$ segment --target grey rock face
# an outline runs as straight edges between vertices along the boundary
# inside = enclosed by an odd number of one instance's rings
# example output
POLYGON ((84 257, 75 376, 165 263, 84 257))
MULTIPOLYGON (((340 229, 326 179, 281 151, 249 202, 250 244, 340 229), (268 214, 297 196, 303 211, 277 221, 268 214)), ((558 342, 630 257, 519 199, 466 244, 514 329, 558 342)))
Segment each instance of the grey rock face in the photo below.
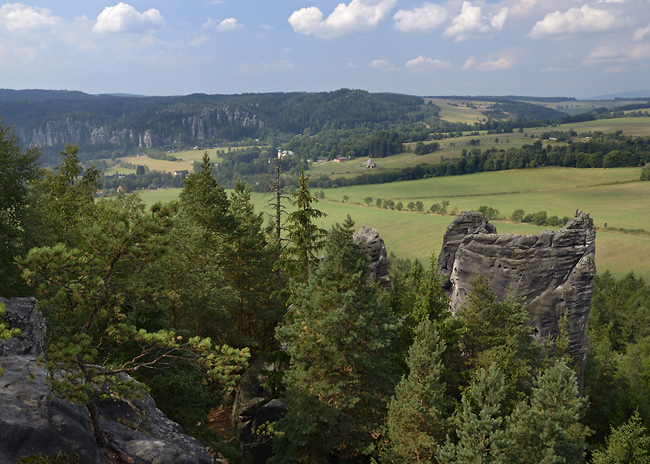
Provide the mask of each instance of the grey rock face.
MULTIPOLYGON (((0 379, 0 464, 16 462, 21 457, 36 455, 54 455, 58 453, 77 455, 82 462, 100 463, 100 453, 94 440, 88 412, 84 406, 70 404, 51 394, 47 381, 47 369, 37 360, 43 353, 45 330, 45 322, 33 298, 15 298, 10 300, 0 299, 6 306, 5 322, 22 330, 18 336, 0 343, 0 364, 4 371, 0 379)), ((184 434, 182 427, 169 419, 156 407, 152 397, 130 403, 105 401, 98 404, 104 430, 117 445, 133 457, 138 464, 152 463, 161 464, 208 464, 213 462, 206 450, 197 440, 184 434)))
POLYGON ((487 278, 491 289, 499 298, 503 298, 510 288, 515 297, 523 299, 530 316, 530 322, 536 329, 535 338, 540 343, 559 334, 558 321, 565 311, 569 319, 570 354, 581 367, 581 379, 588 353, 588 343, 585 326, 589 310, 595 275, 595 226, 587 213, 577 211, 575 216, 561 229, 556 231, 546 230, 537 235, 496 234, 496 229, 481 213, 464 212, 457 216, 447 228, 438 262, 438 269, 451 298, 452 311, 456 311, 462 306, 471 290, 471 281, 479 272, 487 278))
POLYGON ((362 250, 370 256, 371 260, 372 278, 383 288, 390 291, 392 287, 389 271, 386 247, 383 240, 376 229, 364 227, 355 233, 353 238, 354 242, 358 244, 362 250))

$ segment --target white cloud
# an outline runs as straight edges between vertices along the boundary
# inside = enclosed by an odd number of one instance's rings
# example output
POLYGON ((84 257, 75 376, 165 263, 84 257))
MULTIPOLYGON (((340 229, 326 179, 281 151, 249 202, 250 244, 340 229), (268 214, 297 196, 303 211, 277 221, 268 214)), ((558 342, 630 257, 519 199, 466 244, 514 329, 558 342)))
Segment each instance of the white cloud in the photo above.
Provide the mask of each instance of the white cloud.
POLYGON ((378 60, 373 60, 369 65, 370 67, 381 70, 382 71, 393 71, 396 69, 389 61, 382 59, 376 59, 378 60))
POLYGON ((466 70, 471 69, 475 67, 478 61, 475 57, 471 57, 469 58, 468 58, 462 67, 463 70, 466 70))
POLYGON ((0 6, 0 29, 5 28, 10 32, 27 32, 50 29, 62 23, 62 19, 52 15, 51 9, 29 6, 18 3, 8 3, 0 6))
POLYGON ((449 37, 453 37, 455 41, 460 41, 465 40, 473 36, 493 32, 498 32, 502 30, 508 17, 509 8, 505 7, 501 8, 497 13, 489 16, 483 15, 481 6, 474 6, 470 1, 465 1, 462 5, 460 14, 453 19, 452 23, 445 31, 443 35, 449 37))
POLYGON ((235 30, 240 28, 242 25, 238 23, 237 19, 235 18, 228 18, 223 20, 222 20, 217 27, 218 30, 222 32, 235 30))
POLYGON ((650 26, 647 27, 643 28, 641 28, 636 30, 633 36, 634 41, 642 41, 646 36, 650 35, 650 26))
POLYGON ((650 59, 650 44, 643 43, 643 44, 628 45, 624 46, 614 45, 604 45, 597 48, 588 55, 588 57, 583 60, 583 64, 593 64, 610 63, 636 61, 642 61, 650 59))
POLYGON ((395 28, 403 32, 425 32, 439 27, 447 18, 448 14, 446 9, 439 5, 432 3, 427 3, 420 7, 410 10, 400 10, 396 12, 393 18, 395 21, 395 28))
POLYGON ((614 14, 607 11, 593 8, 586 4, 579 8, 572 8, 564 13, 558 11, 548 14, 540 21, 533 26, 529 35, 532 38, 540 38, 552 36, 563 36, 576 33, 603 32, 619 27, 621 23, 614 14))
POLYGON ((386 17, 395 4, 397 0, 353 0, 347 5, 341 2, 330 15, 324 21, 322 11, 316 7, 309 7, 294 11, 288 20, 295 32, 307 35, 313 35, 319 38, 335 38, 372 30, 386 17))
POLYGON ((481 61, 475 57, 470 57, 465 63, 462 68, 464 70, 475 69, 481 71, 498 71, 507 70, 513 68, 517 61, 517 57, 522 55, 522 50, 514 48, 502 51, 494 56, 486 58, 481 61))
POLYGON ((418 57, 409 61, 405 64, 405 68, 410 69, 415 69, 438 68, 446 68, 452 65, 449 61, 440 60, 424 57, 423 55, 419 55, 418 57))
POLYGON ((99 33, 116 32, 139 33, 144 33, 159 29, 163 27, 165 22, 160 12, 155 9, 150 9, 142 13, 140 13, 131 6, 125 3, 121 2, 114 6, 107 7, 98 15, 96 24, 93 28, 94 31, 99 33))

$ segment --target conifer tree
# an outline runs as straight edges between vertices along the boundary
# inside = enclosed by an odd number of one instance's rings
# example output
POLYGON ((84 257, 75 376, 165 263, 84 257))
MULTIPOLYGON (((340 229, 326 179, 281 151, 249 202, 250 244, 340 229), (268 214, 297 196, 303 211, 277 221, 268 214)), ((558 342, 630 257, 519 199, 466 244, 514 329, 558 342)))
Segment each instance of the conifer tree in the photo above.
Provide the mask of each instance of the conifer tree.
POLYGON ((183 190, 180 195, 181 204, 188 212, 194 222, 210 232, 223 235, 232 230, 233 224, 232 218, 229 212, 229 202, 225 190, 217 183, 212 174, 212 165, 207 151, 203 157, 200 171, 190 174, 185 181, 183 190))
POLYGON ((394 384, 392 345, 394 337, 394 320, 387 306, 378 299, 378 286, 369 283, 370 272, 368 258, 352 240, 354 223, 349 218, 342 226, 336 225, 329 234, 322 262, 311 272, 307 283, 292 283, 292 305, 286 314, 286 323, 277 328, 276 335, 280 342, 286 342, 291 359, 289 368, 285 375, 287 415, 277 423, 277 429, 285 435, 276 442, 274 463, 292 463, 296 462, 327 463, 329 454, 345 459, 372 454, 375 449, 375 442, 385 415, 386 403, 394 384))
POLYGON ((287 233, 288 245, 282 248, 279 266, 285 270, 291 278, 304 282, 307 278, 310 267, 317 262, 316 254, 323 246, 327 232, 316 224, 315 220, 326 215, 313 207, 319 200, 309 193, 309 177, 305 175, 303 170, 298 180, 299 188, 292 194, 291 204, 295 209, 287 217, 284 227, 287 233))
POLYGON ((584 439, 590 435, 590 429, 580 423, 585 413, 588 402, 579 392, 575 372, 561 359, 545 370, 537 379, 529 400, 525 400, 519 403, 507 421, 504 450, 507 454, 509 463, 536 464, 549 464, 554 463, 577 464, 584 461, 586 444, 584 439))
POLYGON ((443 464, 499 464, 507 462, 502 449, 504 432, 502 427, 503 421, 501 406, 505 393, 505 380, 503 375, 495 364, 491 364, 488 369, 481 369, 469 388, 462 397, 462 408, 455 420, 458 443, 453 443, 448 436, 447 441, 440 454, 439 463, 443 464))
POLYGON ((462 325, 460 340, 460 346, 469 366, 466 375, 470 376, 481 368, 487 368, 494 362, 505 375, 507 393, 503 405, 509 412, 522 397, 527 386, 538 349, 530 335, 532 328, 527 324, 529 316, 523 304, 508 296, 502 301, 498 301, 496 296, 490 289, 487 279, 480 274, 472 282, 472 289, 467 302, 458 312, 458 319, 462 325))
POLYGON ((407 361, 409 372, 396 387, 395 395, 389 404, 387 421, 388 449, 386 455, 389 462, 402 463, 430 463, 435 461, 440 445, 444 440, 448 425, 445 418, 450 405, 445 395, 446 386, 441 379, 443 367, 441 359, 445 348, 432 322, 426 316, 416 328, 414 342, 410 349, 407 361))
POLYGON ((613 430, 608 438, 604 447, 594 452, 593 457, 592 464, 650 464, 650 437, 646 433, 646 428, 643 426, 640 414, 636 411, 628 422, 613 430))

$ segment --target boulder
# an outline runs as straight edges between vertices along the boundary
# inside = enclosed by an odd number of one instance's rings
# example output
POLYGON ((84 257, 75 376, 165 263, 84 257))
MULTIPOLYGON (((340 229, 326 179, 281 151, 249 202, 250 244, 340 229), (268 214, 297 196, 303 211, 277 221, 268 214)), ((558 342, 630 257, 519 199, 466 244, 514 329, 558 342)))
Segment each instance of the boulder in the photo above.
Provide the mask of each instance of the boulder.
MULTIPOLYGON (((11 339, 0 342, 0 364, 4 371, 0 378, 0 429, 2 436, 0 443, 0 464, 13 463, 22 457, 31 456, 63 456, 72 462, 95 463, 103 462, 106 450, 99 450, 94 440, 90 421, 86 407, 63 401, 51 393, 47 380, 48 373, 41 360, 46 330, 44 318, 38 309, 36 300, 32 298, 16 298, 8 300, 0 298, 6 308, 5 322, 21 329, 21 333, 11 339)), ((210 464, 214 461, 199 441, 184 434, 182 427, 169 419, 156 407, 153 399, 148 396, 143 399, 128 403, 116 401, 103 401, 98 403, 103 429, 117 446, 132 456, 137 464, 156 463, 210 464)))
POLYGON ((456 311, 462 306, 471 290, 471 282, 479 272, 488 280, 491 290, 502 300, 510 290, 515 298, 523 300, 530 315, 530 322, 535 328, 534 338, 541 344, 559 334, 558 321, 566 311, 568 319, 570 344, 568 351, 580 367, 580 380, 583 374, 588 352, 586 325, 595 277, 595 228, 592 220, 587 213, 576 211, 575 216, 562 228, 556 231, 546 230, 537 235, 496 234, 496 229, 482 213, 464 212, 457 216, 447 228, 438 262, 438 270, 441 275, 444 287, 450 294, 452 311, 456 311))
POLYGON ((355 233, 353 237, 354 242, 359 245, 362 250, 369 255, 371 262, 372 278, 383 288, 390 291, 392 287, 389 271, 388 261, 386 248, 383 240, 376 229, 372 228, 368 228, 364 227, 355 233))

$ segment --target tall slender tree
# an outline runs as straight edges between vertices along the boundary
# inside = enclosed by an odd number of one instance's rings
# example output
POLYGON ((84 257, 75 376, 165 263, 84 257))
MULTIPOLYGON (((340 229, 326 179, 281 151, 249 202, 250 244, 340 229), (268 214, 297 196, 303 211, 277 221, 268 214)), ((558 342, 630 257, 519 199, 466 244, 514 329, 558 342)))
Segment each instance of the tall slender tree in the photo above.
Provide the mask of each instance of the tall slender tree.
POLYGON ((286 314, 286 322, 276 330, 279 342, 286 342, 291 360, 289 369, 285 374, 287 414, 276 427, 285 434, 277 443, 274 462, 298 462, 327 463, 329 455, 336 455, 343 460, 371 454, 375 451, 375 440, 379 433, 385 414, 387 400, 394 384, 392 344, 394 338, 395 322, 387 306, 378 298, 376 285, 369 284, 369 259, 352 240, 354 223, 349 219, 341 226, 337 225, 330 231, 322 262, 312 270, 306 283, 293 282, 292 287, 292 305, 286 314))
POLYGON ((401 463, 430 463, 435 461, 449 425, 447 419, 451 403, 445 395, 446 387, 442 379, 443 365, 441 360, 445 347, 441 341, 433 323, 425 316, 415 330, 415 338, 409 352, 407 361, 409 372, 396 387, 395 395, 388 405, 387 432, 388 443, 386 457, 390 462, 401 463))

